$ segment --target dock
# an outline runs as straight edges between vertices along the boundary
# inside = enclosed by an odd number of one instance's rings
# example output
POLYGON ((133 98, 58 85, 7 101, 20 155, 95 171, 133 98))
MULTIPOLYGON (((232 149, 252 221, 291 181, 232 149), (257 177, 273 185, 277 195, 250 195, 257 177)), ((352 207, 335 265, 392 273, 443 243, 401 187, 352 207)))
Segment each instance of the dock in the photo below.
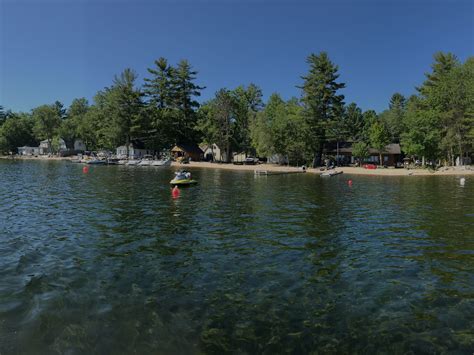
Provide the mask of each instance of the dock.
POLYGON ((254 170, 254 175, 257 176, 261 176, 278 175, 297 174, 303 173, 307 172, 304 170, 284 171, 264 170, 254 170))

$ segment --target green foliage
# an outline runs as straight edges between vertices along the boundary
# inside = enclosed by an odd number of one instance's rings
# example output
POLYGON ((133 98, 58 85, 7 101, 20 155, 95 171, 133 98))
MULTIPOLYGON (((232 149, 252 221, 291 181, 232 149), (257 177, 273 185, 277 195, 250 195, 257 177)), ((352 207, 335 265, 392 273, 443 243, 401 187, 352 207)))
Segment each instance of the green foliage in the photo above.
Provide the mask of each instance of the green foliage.
POLYGON ((457 156, 472 156, 474 149, 474 58, 470 57, 463 64, 451 53, 436 53, 430 72, 418 90, 418 95, 407 100, 399 92, 392 95, 387 109, 379 115, 371 110, 363 112, 354 102, 344 107, 344 96, 338 92, 346 86, 339 82, 338 66, 333 64, 325 52, 308 56, 308 72, 303 78, 301 100, 292 99, 286 102, 277 94, 271 95, 266 105, 262 104, 262 90, 254 84, 238 87, 233 90, 220 89, 213 99, 201 106, 197 100, 204 88, 196 84, 197 73, 185 59, 173 67, 164 57, 154 61, 154 67, 148 69, 149 77, 145 78, 143 88, 136 87, 137 74, 129 68, 114 78, 112 85, 98 92, 91 107, 84 98, 74 100, 66 111, 61 101, 35 108, 30 117, 5 111, 0 105, 0 145, 4 152, 15 151, 17 147, 44 139, 50 142, 59 137, 64 139, 68 148, 72 148, 76 138, 81 138, 89 149, 111 149, 137 138, 144 141, 149 148, 160 150, 178 142, 203 142, 218 145, 229 160, 233 152, 244 152, 260 156, 283 155, 293 162, 308 161, 312 156, 313 164, 319 163, 327 142, 363 142, 353 146, 360 148, 359 156, 369 146, 382 151, 387 144, 400 142, 403 150, 407 155, 445 161, 453 164, 457 156))
POLYGON ((59 135, 65 142, 67 149, 74 149, 74 143, 76 139, 80 137, 79 130, 79 126, 82 125, 86 115, 89 108, 88 101, 84 97, 79 99, 74 99, 71 104, 67 111, 65 119, 62 120, 61 125, 59 129, 59 135))
POLYGON ((144 93, 148 101, 148 106, 146 112, 150 122, 149 139, 156 148, 162 148, 167 145, 178 142, 182 142, 197 141, 199 129, 197 127, 199 117, 197 111, 200 105, 196 98, 200 96, 202 91, 205 88, 195 84, 197 71, 193 70, 189 62, 185 60, 180 61, 176 67, 170 66, 165 58, 159 58, 155 63, 156 68, 149 68, 148 71, 151 75, 151 78, 145 78, 144 93))
POLYGON ((256 119, 257 112, 262 109, 263 105, 261 89, 254 84, 250 84, 247 88, 240 86, 230 92, 235 101, 235 120, 234 135, 235 149, 239 152, 247 152, 251 151, 251 140, 250 127, 256 119))
POLYGON ((403 121, 406 110, 406 100, 403 95, 396 93, 390 98, 389 109, 385 111, 380 114, 380 119, 384 124, 387 128, 392 142, 397 143, 400 141, 400 136, 403 131, 403 121))
POLYGON ((235 123, 235 115, 237 104, 234 97, 230 91, 225 89, 221 89, 216 93, 215 98, 208 103, 207 114, 208 126, 211 127, 211 132, 215 132, 213 138, 221 150, 224 161, 229 162, 231 157, 235 123))
POLYGON ((0 151, 4 153, 17 153, 17 148, 23 146, 34 146, 36 143, 33 133, 33 129, 34 123, 30 116, 26 114, 14 114, 7 118, 0 128, 0 151))
POLYGON ((390 143, 389 133, 385 126, 380 122, 376 122, 371 125, 369 130, 369 134, 370 146, 378 150, 380 158, 380 165, 384 164, 383 163, 382 155, 384 151, 386 146, 390 143))
POLYGON ((407 107, 404 123, 406 130, 401 136, 401 146, 403 151, 409 156, 415 157, 416 156, 421 157, 423 156, 429 159, 436 159, 439 155, 439 150, 441 138, 441 132, 439 129, 439 113, 435 110, 427 108, 422 101, 415 96, 410 98, 407 107))
POLYGON ((353 150, 352 152, 353 156, 359 160, 359 167, 361 163, 364 160, 369 157, 369 147, 366 143, 361 141, 362 142, 358 142, 353 145, 353 150))
POLYGON ((361 110, 355 103, 351 103, 345 108, 344 115, 344 124, 346 128, 347 134, 347 139, 351 141, 357 141, 362 140, 362 136, 364 127, 364 117, 361 110))
POLYGON ((108 122, 105 133, 110 143, 116 146, 124 143, 128 146, 132 138, 140 135, 143 131, 145 127, 143 109, 142 94, 140 90, 135 88, 135 82, 137 78, 137 74, 132 70, 127 67, 120 75, 115 77, 111 88, 106 88, 101 97, 103 109, 102 113, 107 115, 108 122))
POLYGON ((315 154, 313 165, 317 164, 321 160, 321 156, 326 140, 326 130, 328 123, 343 115, 343 102, 344 96, 337 94, 338 90, 344 88, 346 84, 336 82, 339 76, 338 71, 338 67, 331 62, 326 52, 322 52, 318 55, 312 54, 306 59, 309 66, 309 73, 301 78, 305 81, 301 87, 303 91, 302 101, 305 108, 305 118, 309 133, 312 138, 309 142, 315 154))
POLYGON ((35 122, 34 129, 35 136, 39 140, 47 139, 51 143, 53 138, 58 134, 58 131, 61 124, 61 112, 59 109, 57 104, 50 105, 43 105, 36 108, 32 111, 33 118, 35 122))

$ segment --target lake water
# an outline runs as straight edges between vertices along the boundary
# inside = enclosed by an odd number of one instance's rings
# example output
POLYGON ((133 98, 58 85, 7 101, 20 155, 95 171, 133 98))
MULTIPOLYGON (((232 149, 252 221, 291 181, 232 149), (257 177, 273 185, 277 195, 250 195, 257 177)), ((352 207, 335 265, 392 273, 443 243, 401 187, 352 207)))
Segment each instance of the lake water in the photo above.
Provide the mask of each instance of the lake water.
POLYGON ((269 353, 407 353, 441 353, 472 354, 474 350, 474 179, 468 178, 465 187, 459 185, 459 177, 396 177, 352 176, 353 187, 347 186, 347 174, 325 179, 312 174, 254 177, 253 173, 207 169, 190 169, 200 184, 182 189, 179 198, 173 200, 169 184, 174 168, 98 166, 83 174, 82 165, 64 162, 0 161, 0 354, 118 354, 269 353))

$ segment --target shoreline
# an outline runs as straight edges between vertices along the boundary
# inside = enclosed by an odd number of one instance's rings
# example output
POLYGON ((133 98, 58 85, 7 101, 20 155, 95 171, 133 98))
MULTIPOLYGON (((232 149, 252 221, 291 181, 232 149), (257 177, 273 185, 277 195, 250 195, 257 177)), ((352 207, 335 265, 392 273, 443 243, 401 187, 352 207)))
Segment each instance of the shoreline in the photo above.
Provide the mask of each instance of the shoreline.
MULTIPOLYGON (((426 169, 385 168, 370 170, 359 167, 340 167, 331 171, 343 171, 344 174, 357 175, 380 176, 442 176, 465 175, 474 175, 474 168, 467 166, 469 167, 457 168, 443 168, 436 172, 432 172, 426 169)), ((173 162, 171 166, 178 167, 189 167, 221 169, 226 170, 246 171, 265 170, 271 172, 287 172, 292 173, 301 172, 301 167, 292 167, 269 164, 247 165, 239 165, 219 163, 199 162, 192 162, 184 165, 173 162)), ((319 170, 319 168, 307 168, 305 172, 313 174, 322 174, 324 171, 319 170)))
MULTIPOLYGON (((385 168, 370 170, 359 167, 340 167, 333 170, 338 171, 343 171, 344 174, 356 175, 379 176, 439 176, 474 175, 474 166, 465 166, 463 167, 446 167, 436 171, 432 171, 425 169, 385 168)), ((247 171, 264 170, 270 172, 293 173, 301 172, 301 167, 284 166, 273 164, 241 165, 237 165, 230 163, 191 162, 188 164, 181 164, 173 162, 171 166, 177 168, 177 167, 184 168, 188 167, 193 168, 203 168, 242 171, 247 171)), ((69 161, 73 157, 62 157, 52 156, 54 157, 40 156, 36 157, 30 156, 0 156, 0 159, 9 160, 29 160, 52 161, 69 161)), ((307 168, 305 172, 313 174, 320 174, 324 172, 316 168, 307 168)))

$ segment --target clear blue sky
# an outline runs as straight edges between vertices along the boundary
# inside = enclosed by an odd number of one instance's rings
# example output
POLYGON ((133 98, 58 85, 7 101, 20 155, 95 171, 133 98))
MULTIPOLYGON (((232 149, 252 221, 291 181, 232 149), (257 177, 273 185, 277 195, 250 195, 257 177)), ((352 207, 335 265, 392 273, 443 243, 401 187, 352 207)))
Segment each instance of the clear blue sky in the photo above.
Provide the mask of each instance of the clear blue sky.
POLYGON ((255 83, 261 87, 266 98, 273 92, 278 92, 285 98, 301 95, 298 86, 307 69, 305 58, 312 52, 328 51, 330 57, 340 68, 340 80, 346 83, 346 102, 355 102, 364 109, 384 110, 394 91, 410 95, 423 80, 425 72, 429 71, 434 51, 452 51, 463 61, 474 52, 474 2, 470 0, 439 0, 431 1, 411 0, 255 1, 204 0, 184 1, 81 0, 46 1, 42 0, 0 0, 0 105, 15 111, 28 111, 35 106, 59 100, 68 106, 75 97, 92 98, 97 91, 111 84, 113 77, 127 67, 135 69, 140 77, 140 83, 155 59, 163 55, 172 63, 187 58, 199 73, 197 82, 207 87, 203 92, 202 100, 210 98, 221 87, 233 88, 241 84, 255 83))

